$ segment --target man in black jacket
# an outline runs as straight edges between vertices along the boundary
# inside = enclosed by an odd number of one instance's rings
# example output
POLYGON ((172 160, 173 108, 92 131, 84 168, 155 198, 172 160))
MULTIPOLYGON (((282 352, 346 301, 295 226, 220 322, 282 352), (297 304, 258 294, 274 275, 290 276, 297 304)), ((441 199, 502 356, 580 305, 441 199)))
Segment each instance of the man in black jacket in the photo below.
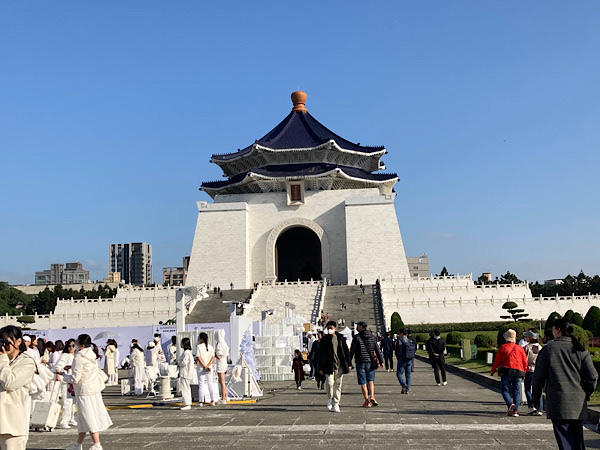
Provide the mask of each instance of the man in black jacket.
POLYGON ((360 385, 365 400, 362 406, 366 408, 373 406, 379 405, 374 396, 374 387, 375 371, 378 366, 383 368, 383 356, 377 345, 375 337, 371 331, 367 329, 367 323, 361 320, 357 325, 358 334, 354 336, 350 351, 350 360, 354 359, 356 364, 358 384, 360 385))
POLYGON ((336 328, 337 326, 335 321, 328 321, 323 336, 320 342, 318 365, 319 365, 319 373, 325 377, 325 382, 329 399, 326 407, 331 411, 336 412, 340 412, 339 405, 341 394, 343 375, 348 373, 352 369, 347 345, 346 345, 344 336, 337 332, 336 328))
POLYGON ((388 372, 393 370, 393 353, 394 341, 390 336, 390 332, 385 332, 385 336, 381 342, 381 348, 385 361, 385 367, 388 372))
POLYGON ((434 370, 434 374, 437 385, 447 385, 445 367, 445 363, 444 352, 446 348, 446 343, 440 336, 440 330, 436 329, 434 332, 432 337, 427 341, 426 346, 429 354, 429 358, 434 370), (442 376, 441 384, 440 382, 440 371, 442 376))

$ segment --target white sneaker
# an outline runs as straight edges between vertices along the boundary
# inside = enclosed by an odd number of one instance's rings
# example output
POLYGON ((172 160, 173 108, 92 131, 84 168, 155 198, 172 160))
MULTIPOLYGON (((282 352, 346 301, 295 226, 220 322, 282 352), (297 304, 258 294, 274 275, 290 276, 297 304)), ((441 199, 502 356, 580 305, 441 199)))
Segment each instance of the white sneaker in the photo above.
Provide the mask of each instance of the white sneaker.
POLYGON ((333 407, 333 400, 331 398, 328 400, 327 407, 330 412, 331 411, 333 407))
POLYGON ((68 447, 67 448, 66 450, 81 450, 82 448, 82 444, 75 442, 77 443, 74 443, 68 447))
POLYGON ((300 390, 301 390, 301 386, 298 386, 297 389, 300 390))
POLYGON ((442 384, 445 386, 448 384, 447 381, 444 381, 442 384))
POLYGON ((69 422, 69 425, 72 427, 77 427, 78 424, 77 423, 75 420, 73 420, 69 422))
POLYGON ((90 446, 90 450, 102 450, 102 445, 99 443, 95 443, 91 448, 90 446))
POLYGON ((187 410, 191 410, 191 406, 189 405, 185 406, 184 406, 179 409, 182 410, 184 411, 187 410))
POLYGON ((62 423, 64 424, 59 424, 57 428, 60 429, 71 429, 71 427, 66 423, 62 423))
POLYGON ((339 403, 338 405, 337 403, 333 405, 333 412, 335 413, 339 413, 340 411, 339 403))
POLYGON ((211 401, 210 406, 215 406, 216 402, 215 404, 215 401, 211 401))
POLYGON ((219 405, 226 405, 227 403, 227 401, 221 399, 216 402, 219 405))
POLYGON ((441 384, 439 383, 437 383, 437 386, 441 386, 441 384))
POLYGON ((203 402, 198 402, 198 406, 201 407, 205 406, 204 405, 203 402))

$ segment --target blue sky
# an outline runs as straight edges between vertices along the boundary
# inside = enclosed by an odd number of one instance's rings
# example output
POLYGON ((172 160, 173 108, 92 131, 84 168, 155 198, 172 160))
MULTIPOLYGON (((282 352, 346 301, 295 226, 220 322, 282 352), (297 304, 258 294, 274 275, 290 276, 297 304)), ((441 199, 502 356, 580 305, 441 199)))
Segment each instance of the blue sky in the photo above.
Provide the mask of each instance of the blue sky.
POLYGON ((290 93, 299 88, 308 93, 307 108, 317 119, 345 138, 369 145, 385 145, 387 169, 400 175, 396 206, 407 255, 429 254, 433 273, 445 265, 451 273, 512 272, 524 279, 541 280, 579 272, 600 273, 600 183, 597 170, 600 164, 600 3, 596 1, 443 1, 224 2, 134 0, 125 2, 0 2, 0 194, 3 208, 0 223, 0 279, 15 283, 33 283, 35 271, 49 268, 50 263, 81 260, 95 280, 107 275, 108 243, 145 241, 153 245, 155 280, 160 280, 162 267, 178 265, 191 248, 197 213, 195 201, 209 198, 197 190, 202 181, 220 179, 219 168, 208 163, 211 154, 237 151, 262 136, 290 112, 290 93))

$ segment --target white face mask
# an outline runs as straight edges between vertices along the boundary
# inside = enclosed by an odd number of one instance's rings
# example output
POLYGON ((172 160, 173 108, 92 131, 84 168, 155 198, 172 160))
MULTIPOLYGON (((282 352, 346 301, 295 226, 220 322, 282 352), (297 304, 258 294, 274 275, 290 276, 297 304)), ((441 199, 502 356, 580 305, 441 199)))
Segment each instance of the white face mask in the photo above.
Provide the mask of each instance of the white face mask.
POLYGON ((327 334, 335 334, 335 330, 333 329, 327 329, 325 330, 327 334))

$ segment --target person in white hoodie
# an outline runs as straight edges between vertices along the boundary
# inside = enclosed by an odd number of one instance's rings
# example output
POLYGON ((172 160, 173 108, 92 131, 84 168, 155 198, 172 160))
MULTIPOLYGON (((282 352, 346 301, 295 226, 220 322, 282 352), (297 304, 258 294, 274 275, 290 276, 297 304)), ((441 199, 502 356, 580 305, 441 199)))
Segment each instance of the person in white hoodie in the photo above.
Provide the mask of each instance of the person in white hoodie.
POLYGON ((102 450, 99 433, 109 428, 113 424, 103 402, 101 393, 104 388, 107 377, 100 369, 97 362, 98 356, 92 347, 91 337, 86 334, 80 334, 77 339, 78 350, 74 358, 72 369, 72 375, 64 375, 65 381, 74 385, 75 395, 78 412, 78 437, 77 442, 68 447, 67 450, 81 450, 83 441, 87 433, 92 437, 93 445, 89 450, 102 450))
POLYGON ((139 347, 138 342, 135 338, 132 342, 130 356, 131 363, 133 367, 134 387, 134 392, 136 396, 142 395, 144 389, 144 385, 147 379, 146 374, 145 368, 146 366, 144 356, 144 352, 140 346, 139 347))
POLYGON ((63 378, 65 374, 71 375, 71 366, 72 368, 76 347, 75 339, 69 339, 66 343, 60 358, 56 364, 52 367, 52 371, 56 374, 56 381, 61 381, 61 395, 62 411, 59 420, 58 428, 63 429, 69 429, 73 426, 77 426, 77 422, 75 420, 75 409, 73 408, 74 398, 73 386, 70 390, 69 385, 63 378))
POLYGON ((36 369, 35 362, 28 355, 24 354, 27 348, 23 341, 20 328, 10 325, 0 329, 0 337, 2 341, 0 347, 0 449, 25 450, 28 438, 29 418, 29 387, 36 369))
POLYGON ((228 394, 225 380, 225 376, 228 369, 228 364, 229 348, 225 340, 225 330, 221 329, 214 331, 215 345, 215 353, 216 369, 220 390, 220 400, 216 403, 221 404, 226 404, 228 400, 228 394))
POLYGON ((192 399, 190 383, 193 378, 194 364, 194 358, 191 349, 191 343, 189 338, 183 338, 181 341, 181 347, 183 352, 178 363, 179 367, 179 381, 184 405, 180 410, 191 410, 192 399))
POLYGON ((201 332, 198 337, 198 342, 196 354, 198 376, 199 392, 199 406, 203 406, 205 385, 208 385, 208 390, 210 398, 210 405, 215 406, 215 399, 213 387, 213 363, 215 359, 215 355, 214 348, 208 344, 208 336, 206 332, 201 332))

